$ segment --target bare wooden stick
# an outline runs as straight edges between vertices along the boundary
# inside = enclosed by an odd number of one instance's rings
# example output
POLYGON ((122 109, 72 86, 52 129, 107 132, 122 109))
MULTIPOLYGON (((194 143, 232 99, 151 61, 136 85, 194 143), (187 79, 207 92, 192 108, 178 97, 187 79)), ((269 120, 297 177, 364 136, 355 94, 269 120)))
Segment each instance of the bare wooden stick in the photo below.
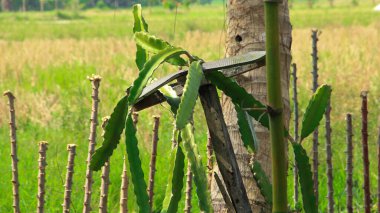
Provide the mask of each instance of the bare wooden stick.
POLYGON ((9 109, 10 119, 9 123, 10 129, 11 151, 12 167, 12 176, 13 196, 13 205, 14 211, 15 213, 19 213, 20 212, 19 195, 19 188, 18 171, 18 167, 17 148, 16 121, 15 109, 14 104, 15 96, 10 91, 6 91, 3 96, 7 96, 9 101, 8 106, 9 104, 9 109))
POLYGON ((91 121, 89 140, 88 154, 87 159, 86 179, 84 187, 85 192, 84 201, 83 213, 89 213, 91 210, 91 205, 92 183, 93 185, 92 171, 89 166, 90 166, 91 157, 94 152, 96 144, 96 128, 98 124, 98 118, 97 120, 99 97, 98 97, 101 78, 102 77, 95 75, 94 75, 88 79, 92 82, 92 108, 91 117, 90 121, 91 121))
MULTIPOLYGON (((318 139, 318 127, 313 133, 313 172, 314 190, 316 198, 317 207, 318 207, 319 193, 318 169, 319 162, 318 157, 318 148, 319 144, 318 139)), ((312 31, 312 68, 313 84, 312 91, 314 92, 317 90, 318 86, 318 50, 317 46, 318 38, 319 31, 316 29, 312 31)))
MULTIPOLYGON (((106 164, 102 167, 101 180, 100 193, 99 212, 102 213, 107 213, 108 194, 110 181, 109 175, 110 173, 110 164, 109 159, 104 163, 106 164)), ((104 136, 104 132, 105 128, 108 123, 109 117, 107 116, 102 119, 102 126, 103 132, 102 136, 104 136)))
MULTIPOLYGON (((297 67, 295 63, 293 63, 292 66, 293 70, 292 74, 293 78, 293 94, 294 114, 294 136, 296 141, 298 142, 299 136, 299 132, 298 134, 299 128, 299 119, 298 102, 297 83, 297 67)), ((298 187, 299 189, 298 176, 298 169, 296 163, 294 163, 293 175, 294 177, 294 203, 295 205, 298 203, 299 199, 299 194, 298 187)))
POLYGON ((362 115, 362 131, 361 129, 362 137, 362 151, 363 155, 364 181, 364 205, 365 211, 366 213, 370 213, 371 206, 370 189, 369 163, 370 164, 368 156, 368 114, 367 97, 368 93, 367 91, 363 91, 362 93, 361 91, 362 105, 362 109, 361 107, 362 115))
POLYGON ((333 175, 332 158, 331 137, 331 133, 332 133, 330 116, 331 112, 331 105, 330 101, 329 101, 325 114, 325 127, 326 131, 325 135, 326 139, 326 155, 327 171, 327 175, 328 195, 328 211, 329 213, 333 213, 334 211, 334 198, 333 179, 333 175))
POLYGON ((121 178, 122 178, 120 196, 120 213, 127 213, 128 211, 127 205, 128 203, 128 186, 129 182, 127 174, 127 171, 125 157, 124 155, 123 164, 123 170, 121 178))
POLYGON ((210 134, 208 131, 207 151, 207 160, 208 176, 208 186, 210 190, 210 188, 213 175, 213 158, 212 160, 213 151, 212 144, 210 134))
POLYGON ((378 197, 377 203, 378 211, 380 211, 380 127, 379 125, 378 141, 378 149, 377 153, 378 161, 378 180, 377 178, 378 183, 376 184, 378 184, 377 199, 378 197))
POLYGON ((147 190, 148 192, 149 198, 149 202, 151 210, 152 210, 153 205, 154 187, 154 181, 156 170, 156 163, 157 149, 158 139, 159 141, 158 134, 160 119, 160 117, 158 116, 154 116, 154 125, 153 130, 152 145, 152 149, 150 165, 149 180, 149 185, 147 190))
MULTIPOLYGON (((120 194, 120 213, 127 213, 128 211, 128 189, 129 181, 127 173, 126 162, 125 156, 124 155, 123 164, 123 171, 121 177, 122 178, 120 194)), ((134 112, 132 117, 134 126, 137 127, 138 120, 138 116, 139 116, 137 112, 134 112)))
POLYGON ((185 208, 184 212, 187 213, 191 213, 192 206, 191 202, 192 198, 192 181, 193 175, 191 171, 191 166, 189 161, 188 160, 187 175, 186 184, 185 201, 185 208))
POLYGON ((74 144, 68 144, 67 147, 67 149, 69 153, 68 157, 67 170, 65 182, 64 188, 65 187, 64 198, 63 205, 62 203, 63 209, 63 213, 69 213, 70 211, 71 196, 73 179, 74 169, 74 161, 76 153, 76 145, 74 144))
POLYGON ((37 206, 37 213, 42 213, 44 212, 45 194, 45 189, 46 175, 45 170, 47 165, 46 160, 46 152, 48 148, 48 143, 44 141, 43 141, 39 143, 39 161, 38 159, 39 164, 38 183, 38 193, 37 197, 38 201, 37 206))
POLYGON ((352 123, 352 115, 347 113, 346 118, 347 125, 346 134, 347 148, 346 152, 347 154, 346 173, 347 173, 346 180, 346 186, 347 200, 346 198, 347 213, 353 213, 353 205, 352 207, 353 195, 352 191, 353 185, 353 144, 352 140, 353 136, 352 123))

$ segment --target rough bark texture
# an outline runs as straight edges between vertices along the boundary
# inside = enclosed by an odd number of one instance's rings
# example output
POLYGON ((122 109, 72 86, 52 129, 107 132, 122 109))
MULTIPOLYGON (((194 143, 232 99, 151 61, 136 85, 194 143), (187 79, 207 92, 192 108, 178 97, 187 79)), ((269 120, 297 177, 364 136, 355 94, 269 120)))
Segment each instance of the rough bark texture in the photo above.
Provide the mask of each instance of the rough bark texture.
MULTIPOLYGON (((247 194, 247 191, 244 185, 242 177, 233 148, 227 125, 224 120, 223 113, 216 87, 212 85, 201 86, 199 92, 201 101, 210 134, 213 147, 218 168, 222 177, 234 207, 237 212, 242 213, 248 213, 252 212, 250 206, 247 194)), ((223 203, 224 203, 223 197, 221 198, 223 203)))
MULTIPOLYGON (((314 190, 316 198, 317 207, 318 207, 319 193, 318 187, 319 189, 318 170, 319 163, 318 154, 318 145, 319 147, 318 134, 319 136, 318 128, 316 128, 316 129, 313 133, 313 149, 312 147, 313 153, 313 172, 314 190)), ((312 31, 312 55, 311 53, 312 59, 312 76, 313 82, 312 91, 314 92, 317 90, 318 86, 318 50, 317 46, 318 38, 319 31, 316 29, 312 31)))
MULTIPOLYGON (((99 212, 102 213, 107 213, 108 195, 110 180, 110 176, 109 178, 110 172, 110 164, 109 159, 108 159, 105 164, 102 168, 101 179, 100 193, 99 212)), ((104 130, 108 122, 109 118, 110 117, 104 117, 102 120, 102 126, 103 132, 102 137, 104 134, 104 130)))
POLYGON ((327 172, 327 176, 328 194, 327 199, 328 197, 328 211, 329 213, 333 213, 334 211, 334 199, 333 178, 333 174, 332 157, 331 138, 331 134, 332 132, 330 119, 331 107, 330 103, 329 101, 325 114, 326 124, 325 122, 326 133, 325 138, 326 136, 326 154, 327 172))
MULTIPOLYGON (((293 93, 294 117, 294 135, 295 141, 297 141, 298 143, 299 135, 298 131, 299 129, 299 119, 298 102, 297 83, 297 67, 295 63, 293 63, 292 66, 293 70, 292 74, 293 80, 293 93)), ((297 204, 299 200, 299 194, 298 187, 299 189, 298 176, 298 169, 296 164, 294 161, 294 167, 293 171, 294 179, 294 204, 297 204)))
POLYGON ((362 103, 362 131, 361 129, 362 137, 362 151, 363 155, 364 181, 364 208, 366 213, 370 213, 371 205, 370 182, 369 163, 370 165, 368 154, 368 116, 367 95, 368 91, 364 91, 361 93, 362 103))
POLYGON ((91 202, 92 188, 93 180, 92 175, 92 171, 89 166, 90 166, 91 157, 93 154, 95 149, 96 143, 96 128, 98 124, 98 118, 97 120, 98 113, 98 109, 99 97, 98 97, 101 78, 102 77, 98 76, 95 75, 89 78, 92 84, 92 105, 91 120, 90 118, 91 123, 90 128, 89 143, 87 160, 86 179, 84 187, 85 195, 84 200, 84 204, 83 213, 89 213, 91 210, 91 202))
POLYGON ((184 212, 187 213, 191 213, 192 206, 191 202, 192 198, 192 179, 193 173, 192 175, 191 169, 190 162, 188 162, 187 172, 186 177, 187 175, 186 183, 185 200, 185 208, 184 212))
POLYGON ((15 213, 19 213, 20 211, 19 185, 18 174, 18 165, 17 148, 16 123, 16 119, 14 103, 15 97, 10 91, 6 91, 3 96, 7 96, 9 101, 8 106, 9 104, 10 119, 9 123, 10 129, 11 152, 12 168, 12 182, 11 180, 13 187, 13 205, 14 211, 15 213))
POLYGON ((128 211, 128 205, 127 207, 128 201, 128 186, 129 182, 127 174, 127 171, 125 157, 124 155, 123 164, 123 171, 121 177, 122 178, 120 194, 120 213, 127 213, 128 211))
MULTIPOLYGON (((228 28, 227 32, 226 45, 227 56, 231 56, 241 54, 250 51, 265 49, 264 7, 263 0, 257 0, 247 1, 241 0, 228 0, 227 26, 228 28)), ((253 212, 268 211, 267 207, 264 203, 264 199, 256 185, 249 167, 250 156, 243 145, 240 136, 235 109, 233 104, 228 97, 223 95, 222 102, 224 118, 230 135, 243 180, 253 212)), ((291 26, 289 20, 289 14, 286 0, 280 6, 280 49, 282 82, 286 127, 288 124, 290 114, 289 107, 289 73, 291 57, 290 53, 291 43, 291 26)), ((265 104, 267 96, 265 67, 263 67, 236 77, 237 82, 258 99, 265 104)), ((269 131, 255 122, 255 131, 260 142, 256 158, 261 163, 266 174, 271 178, 271 153, 269 139, 269 131)), ((215 181, 213 179, 211 187, 213 204, 215 212, 226 212, 224 201, 215 181)), ((219 176, 219 172, 216 167, 215 169, 219 176)))
POLYGON ((65 182, 64 188, 65 187, 64 198, 63 205, 62 203, 63 209, 63 213, 69 213, 70 211, 71 196, 73 179, 74 169, 74 161, 76 153, 76 145, 74 144, 68 144, 67 147, 67 149, 69 153, 68 157, 67 170, 65 182))
POLYGON ((353 205, 352 207, 353 195, 352 191, 353 185, 353 144, 352 139, 353 135, 352 124, 352 115, 347 113, 346 118, 346 134, 347 148, 346 152, 347 156, 346 169, 346 186, 347 200, 346 198, 347 213, 353 213, 353 205))
POLYGON ((157 147, 158 141, 159 139, 158 134, 160 119, 160 117, 156 116, 154 116, 154 123, 152 141, 152 149, 150 165, 149 180, 149 185, 147 190, 148 192, 150 208, 152 210, 153 205, 154 187, 154 180, 156 171, 156 167, 157 147))
POLYGON ((39 164, 38 183, 37 205, 37 213, 42 213, 44 212, 45 196, 45 188, 46 176, 45 169, 47 165, 46 158, 46 152, 48 148, 48 143, 43 141, 39 143, 39 161, 38 159, 39 164))

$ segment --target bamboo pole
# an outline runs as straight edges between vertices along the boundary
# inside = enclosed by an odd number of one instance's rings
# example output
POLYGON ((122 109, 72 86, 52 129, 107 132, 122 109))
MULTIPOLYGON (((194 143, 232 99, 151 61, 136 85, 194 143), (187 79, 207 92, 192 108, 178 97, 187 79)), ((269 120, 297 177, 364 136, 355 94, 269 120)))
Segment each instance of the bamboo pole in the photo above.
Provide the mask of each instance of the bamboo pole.
POLYGON ((128 208, 127 203, 128 205, 128 186, 129 182, 127 174, 126 161, 125 157, 124 155, 123 162, 123 170, 121 178, 122 178, 120 194, 120 213, 126 213, 128 212, 128 208))
POLYGON ((271 148, 272 152, 272 178, 273 200, 273 205, 272 212, 287 212, 287 159, 285 151, 285 145, 286 141, 284 137, 283 105, 280 76, 280 66, 279 33, 278 12, 279 2, 275 0, 264 0, 265 18, 266 44, 266 67, 268 103, 271 148))
POLYGON ((62 203, 63 209, 63 213, 69 213, 70 211, 71 196, 73 180, 74 168, 74 163, 76 152, 76 145, 74 144, 68 144, 67 147, 67 149, 69 153, 68 157, 67 170, 65 182, 64 188, 65 187, 64 198, 63 205, 62 203))
POLYGON ((352 207, 353 195, 352 191, 353 185, 353 144, 352 140, 353 136, 352 121, 352 115, 347 113, 346 118, 346 134, 347 148, 346 152, 347 154, 346 171, 347 175, 346 176, 346 186, 347 200, 346 198, 347 213, 353 213, 353 205, 352 207))
POLYGON ((192 206, 191 202, 192 198, 192 181, 193 175, 191 171, 191 166, 189 161, 188 160, 187 175, 186 184, 185 201, 185 208, 184 212, 187 213, 191 213, 192 206))
POLYGON ((361 107, 362 115, 362 131, 361 129, 362 137, 362 151, 363 155, 364 181, 364 205, 365 211, 366 213, 370 213, 371 206, 370 189, 370 183, 369 168, 370 164, 368 156, 368 114, 367 97, 368 93, 367 91, 363 91, 361 92, 362 104, 362 109, 361 107))
MULTIPOLYGON (((293 63, 292 66, 293 70, 292 74, 293 78, 293 94, 294 114, 294 133, 295 141, 298 141, 299 139, 299 132, 298 134, 299 128, 299 114, 298 103, 297 84, 297 67, 295 63, 293 63)), ((298 187, 299 189, 298 176, 298 168, 295 162, 294 164, 294 168, 293 172, 294 180, 294 204, 296 205, 299 201, 299 194, 298 187)))
POLYGON ((37 202, 38 200, 37 207, 37 213, 42 213, 44 212, 45 196, 45 191, 46 175, 45 170, 47 165, 46 158, 46 152, 48 148, 48 143, 44 141, 43 141, 39 143, 39 161, 38 159, 39 164, 38 183, 38 189, 37 202))
POLYGON ((18 164, 17 149, 16 120, 15 109, 14 104, 15 96, 10 91, 6 91, 3 95, 8 97, 9 112, 10 118, 9 122, 10 130, 11 149, 12 169, 12 176, 13 196, 13 205, 14 211, 15 213, 19 213, 20 211, 19 194, 19 190, 18 169, 18 164))
POLYGON ((92 176, 92 170, 90 169, 90 165, 91 157, 93 154, 95 149, 96 143, 96 128, 98 124, 98 118, 97 120, 99 97, 98 97, 101 78, 102 77, 95 75, 91 76, 93 77, 89 77, 89 79, 92 84, 92 108, 91 117, 90 121, 91 121, 89 140, 88 153, 87 160, 86 179, 84 187, 85 194, 84 201, 83 213, 89 213, 91 210, 91 199, 93 179, 92 176))
MULTIPOLYGON (((313 133, 313 149, 312 147, 313 153, 313 172, 314 190, 316 198, 316 204, 318 208, 319 198, 319 189, 318 168, 319 164, 318 153, 318 148, 319 144, 318 137, 319 134, 318 129, 317 127, 313 133)), ((312 32, 312 68, 313 84, 312 91, 314 92, 317 90, 318 86, 318 50, 317 43, 319 39, 318 38, 319 31, 315 28, 312 32)))
POLYGON ((209 131, 208 133, 207 148, 207 160, 208 176, 208 186, 210 190, 210 188, 213 175, 213 158, 212 160, 213 151, 211 139, 209 131))
POLYGON ((330 101, 329 101, 325 114, 325 127, 326 131, 325 135, 326 141, 326 151, 327 175, 328 195, 328 211, 329 213, 333 213, 334 211, 334 199, 333 178, 333 173, 332 158, 331 137, 331 133, 332 133, 330 116, 331 112, 331 105, 330 101))
POLYGON ((160 118, 159 116, 154 116, 154 125, 153 130, 152 145, 152 149, 150 165, 149 180, 149 185, 147 190, 148 192, 150 208, 152 210, 153 205, 154 187, 154 181, 156 170, 156 165, 157 149, 158 139, 159 141, 158 132, 159 128, 160 118))
MULTIPOLYGON (((110 164, 109 159, 104 163, 106 164, 102 167, 101 180, 100 193, 99 212, 102 213, 107 213, 108 194, 110 181, 109 174, 110 176, 110 164)), ((102 119, 102 126, 103 132, 102 136, 104 136, 104 134, 105 128, 108 123, 109 117, 107 116, 102 119)))

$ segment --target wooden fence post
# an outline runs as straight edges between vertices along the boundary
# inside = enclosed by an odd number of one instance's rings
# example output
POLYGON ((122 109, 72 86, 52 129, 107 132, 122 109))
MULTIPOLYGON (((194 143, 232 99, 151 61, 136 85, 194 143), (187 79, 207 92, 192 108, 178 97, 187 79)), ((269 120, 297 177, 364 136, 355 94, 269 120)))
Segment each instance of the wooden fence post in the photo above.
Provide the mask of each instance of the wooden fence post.
POLYGON ((192 198, 192 179, 193 173, 192 175, 190 163, 188 160, 187 174, 185 175, 187 176, 186 183, 185 200, 185 213, 191 213, 192 206, 191 202, 192 198))
POLYGON ((42 213, 44 212, 45 196, 45 190, 46 174, 45 170, 47 165, 46 158, 46 152, 48 148, 48 143, 44 141, 43 141, 39 143, 39 161, 38 159, 39 164, 38 183, 38 193, 37 197, 38 201, 37 206, 37 213, 42 213))
MULTIPOLYGON (((318 170, 319 163, 318 156, 318 149, 319 143, 318 138, 319 132, 318 134, 318 129, 317 127, 313 134, 313 172, 314 190, 316 198, 317 207, 318 207, 319 199, 319 192, 318 187, 319 189, 318 170)), ((312 31, 312 68, 313 84, 312 91, 314 92, 317 90, 318 86, 318 50, 317 46, 318 38, 319 31, 316 29, 312 31)))
POLYGON ((365 213, 370 213, 371 206, 370 183, 369 168, 370 164, 368 156, 368 112, 367 97, 368 93, 367 91, 363 91, 361 92, 362 104, 362 109, 361 107, 362 115, 362 131, 361 129, 362 137, 362 151, 363 155, 364 181, 364 203, 365 213))
POLYGON ((347 152, 346 172, 346 186, 347 200, 346 198, 347 213, 353 213, 353 205, 352 207, 353 195, 352 191, 353 183, 353 178, 352 180, 353 174, 353 144, 352 139, 353 135, 352 122, 352 115, 347 113, 346 118, 346 135, 347 147, 346 154, 347 152))
POLYGON ((14 212, 16 213, 20 213, 19 192, 18 168, 17 146, 16 123, 16 119, 14 103, 15 97, 10 91, 6 91, 3 96, 7 96, 9 101, 8 106, 9 104, 9 109, 10 119, 9 123, 10 129, 11 151, 12 167, 12 175, 13 195, 13 204, 14 212))
POLYGON ((120 213, 127 213, 128 211, 128 205, 127 207, 128 201, 128 186, 129 182, 127 174, 126 161, 125 157, 124 155, 123 164, 123 170, 121 178, 122 178, 120 196, 120 213))
POLYGON ((149 185, 147 190, 148 192, 150 208, 152 210, 153 205, 154 187, 154 181, 156 170, 156 165, 157 149, 158 139, 159 141, 158 133, 159 129, 160 117, 158 116, 154 116, 154 123, 152 139, 152 149, 150 165, 149 180, 149 185))
MULTIPOLYGON (((292 66, 293 70, 292 74, 293 80, 293 94, 294 114, 294 136, 296 141, 298 141, 299 137, 299 132, 298 134, 299 128, 299 119, 298 102, 297 83, 297 67, 295 63, 293 63, 292 66)), ((299 194, 298 187, 299 189, 298 176, 298 168, 295 162, 294 163, 294 167, 293 171, 294 179, 294 203, 296 206, 299 200, 299 194)))
POLYGON ((334 199, 333 178, 333 174, 332 157, 331 136, 332 131, 331 126, 331 121, 330 117, 331 111, 331 100, 329 100, 328 106, 327 106, 325 114, 325 125, 326 133, 325 131, 326 145, 326 154, 327 174, 327 178, 328 194, 327 199, 328 197, 328 211, 329 213, 333 213, 334 211, 334 199))
MULTIPOLYGON (((107 213, 108 194, 110 181, 109 174, 110 176, 110 159, 108 159, 102 168, 101 179, 100 193, 99 210, 100 213, 107 213)), ((109 116, 102 118, 102 126, 103 132, 102 136, 104 136, 104 133, 106 125, 108 124, 109 116)))
POLYGON ((90 121, 91 121, 89 141, 88 153, 87 160, 86 179, 84 187, 85 194, 84 198, 84 202, 83 213, 90 213, 91 209, 91 199, 93 179, 92 176, 92 170, 90 169, 90 165, 91 157, 94 152, 96 144, 96 128, 98 124, 98 118, 97 120, 98 112, 98 103, 100 102, 98 97, 101 78, 100 76, 95 75, 91 77, 88 77, 92 84, 92 108, 91 117, 90 121))
POLYGON ((64 198, 63 205, 62 203, 63 209, 63 213, 68 213, 70 212, 71 196, 73 180, 74 168, 74 163, 76 152, 76 145, 74 144, 69 144, 67 145, 68 155, 67 171, 66 175, 65 182, 64 188, 65 186, 64 198))

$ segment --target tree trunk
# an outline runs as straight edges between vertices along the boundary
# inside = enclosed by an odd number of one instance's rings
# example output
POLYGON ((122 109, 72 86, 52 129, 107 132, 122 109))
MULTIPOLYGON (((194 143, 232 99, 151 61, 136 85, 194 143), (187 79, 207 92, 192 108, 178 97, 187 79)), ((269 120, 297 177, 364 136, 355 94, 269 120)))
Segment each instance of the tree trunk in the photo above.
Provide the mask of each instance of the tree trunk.
MULTIPOLYGON (((249 1, 239 0, 228 0, 227 25, 228 27, 226 41, 226 48, 227 56, 231 56, 257 50, 265 50, 264 5, 263 0, 253 0, 249 1)), ((223 111, 225 119, 231 138, 236 156, 253 212, 270 212, 270 208, 266 205, 254 180, 249 167, 249 161, 251 157, 243 146, 238 128, 236 114, 233 104, 228 97, 223 95, 222 100, 223 111)), ((290 52, 292 40, 287 1, 283 1, 279 8, 280 28, 281 37, 280 39, 281 77, 284 105, 285 125, 288 126, 290 116, 289 101, 289 73, 291 58, 290 52)), ((267 96, 265 67, 263 67, 236 77, 237 82, 258 99, 265 104, 267 96)), ((271 178, 271 154, 269 137, 269 133, 266 129, 255 122, 255 129, 259 142, 259 148, 255 157, 261 164, 268 177, 271 178)), ((227 212, 222 196, 213 178, 211 189, 212 193, 212 200, 215 212, 227 212)))
POLYGON ((10 11, 11 3, 10 5, 10 0, 1 0, 2 11, 6 12, 10 11))

